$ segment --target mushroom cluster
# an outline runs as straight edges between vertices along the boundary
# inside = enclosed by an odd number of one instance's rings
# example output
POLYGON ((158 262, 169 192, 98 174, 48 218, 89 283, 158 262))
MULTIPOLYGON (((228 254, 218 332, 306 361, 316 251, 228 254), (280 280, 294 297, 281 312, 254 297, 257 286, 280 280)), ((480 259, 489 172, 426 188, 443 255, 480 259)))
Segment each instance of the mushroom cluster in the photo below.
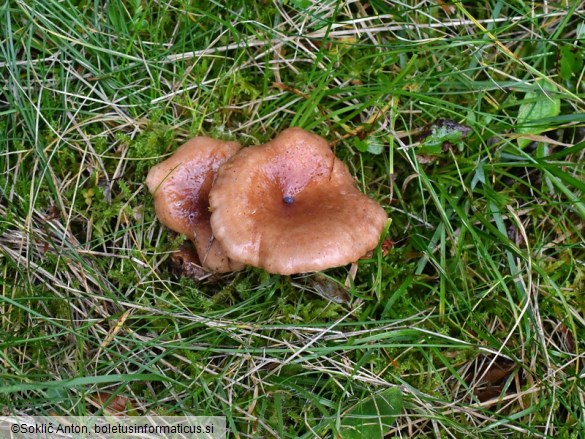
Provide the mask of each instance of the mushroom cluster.
POLYGON ((347 166, 334 155, 325 139, 299 128, 288 128, 267 144, 240 149, 240 144, 198 137, 184 145, 170 158, 150 170, 146 184, 154 197, 157 216, 166 226, 189 237, 193 242, 203 266, 213 271, 224 272, 241 269, 246 264, 261 268, 271 273, 287 275, 297 273, 318 271, 354 262, 376 247, 387 220, 387 214, 379 205, 359 191, 347 166))

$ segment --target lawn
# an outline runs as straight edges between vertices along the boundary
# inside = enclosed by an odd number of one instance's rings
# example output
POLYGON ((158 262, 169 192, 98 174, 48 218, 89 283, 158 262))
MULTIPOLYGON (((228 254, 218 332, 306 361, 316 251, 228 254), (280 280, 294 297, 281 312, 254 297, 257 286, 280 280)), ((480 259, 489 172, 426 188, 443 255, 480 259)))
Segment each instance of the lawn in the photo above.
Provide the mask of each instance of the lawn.
POLYGON ((127 0, 10 1, 0 4, 0 414, 75 415, 110 413, 226 416, 231 437, 353 437, 351 427, 366 435, 352 414, 378 415, 382 426, 370 430, 371 437, 577 437, 585 419, 585 195, 585 2, 575 1, 352 1, 269 0, 228 2, 127 0), (381 204, 391 218, 375 251, 357 263, 314 274, 279 276, 251 267, 232 274, 193 276, 176 252, 184 240, 157 222, 152 197, 144 183, 148 170, 196 134, 237 141, 245 147, 264 143, 291 125, 325 136, 353 175, 360 190, 381 204))

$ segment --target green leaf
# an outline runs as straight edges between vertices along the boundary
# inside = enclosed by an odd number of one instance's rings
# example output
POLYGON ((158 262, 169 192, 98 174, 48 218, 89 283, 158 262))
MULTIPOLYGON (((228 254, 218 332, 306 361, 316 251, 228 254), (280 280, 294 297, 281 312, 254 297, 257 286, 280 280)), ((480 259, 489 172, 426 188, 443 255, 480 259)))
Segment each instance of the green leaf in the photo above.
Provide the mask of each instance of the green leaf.
POLYGON ((466 138, 467 133, 456 129, 453 129, 447 126, 439 125, 433 125, 431 129, 430 135, 424 139, 424 145, 430 147, 441 147, 445 142, 456 143, 460 142, 465 136, 466 138))
POLYGON ((291 3, 296 7, 302 10, 304 10, 308 9, 311 5, 311 0, 291 0, 291 3))
POLYGON ((341 439, 383 438, 385 434, 395 421, 402 408, 402 394, 399 388, 391 388, 363 399, 351 408, 342 416, 340 429, 341 439))
POLYGON ((366 152, 368 148, 367 142, 358 138, 359 137, 354 137, 353 142, 354 140, 354 146, 358 151, 362 152, 366 152))
POLYGON ((577 40, 581 40, 585 38, 585 22, 582 22, 577 25, 576 34, 576 38, 577 40))
POLYGON ((354 145, 357 150, 361 152, 367 152, 371 154, 378 155, 382 153, 384 148, 384 144, 382 140, 371 136, 363 140, 359 139, 358 137, 354 137, 354 145))
MULTIPOLYGON (((539 82, 541 89, 526 94, 519 108, 517 120, 517 134, 539 134, 548 129, 549 125, 543 125, 538 123, 543 119, 557 116, 560 112, 560 99, 550 92, 556 92, 555 87, 547 82, 539 82)), ((519 138, 517 143, 521 149, 530 144, 531 140, 519 138)))
POLYGON ((581 53, 579 53, 578 49, 571 45, 565 44, 560 46, 560 53, 559 66, 561 79, 568 80, 574 75, 579 75, 583 68, 583 58, 581 53))
POLYGON ((421 144, 418 149, 416 154, 433 155, 438 155, 444 152, 444 146, 452 145, 456 145, 463 151, 463 140, 471 133, 471 128, 467 126, 448 119, 441 118, 436 120, 431 124, 427 126, 421 135, 421 144))
POLYGON ((374 137, 368 137, 366 141, 367 141, 367 151, 372 154, 377 155, 381 154, 383 152, 384 146, 383 142, 379 139, 374 137))
POLYGON ((477 165, 474 175, 471 182, 471 190, 473 191, 478 183, 481 183, 482 187, 484 185, 486 181, 485 177, 484 166, 484 162, 480 161, 477 165))

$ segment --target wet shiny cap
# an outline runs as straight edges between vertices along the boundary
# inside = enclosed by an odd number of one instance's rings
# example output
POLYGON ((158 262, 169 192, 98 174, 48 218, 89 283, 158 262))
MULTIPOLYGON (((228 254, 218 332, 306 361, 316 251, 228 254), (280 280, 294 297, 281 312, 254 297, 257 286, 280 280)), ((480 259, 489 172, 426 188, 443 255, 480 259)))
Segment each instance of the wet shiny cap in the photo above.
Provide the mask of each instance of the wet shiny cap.
POLYGON ((279 274, 289 274, 318 271, 354 262, 377 245, 388 216, 378 204, 364 195, 355 187, 354 180, 345 164, 335 157, 325 139, 299 128, 288 128, 267 144, 243 149, 220 168, 215 182, 210 192, 211 222, 213 233, 231 259, 279 274))
POLYGON ((209 192, 220 165, 237 152, 241 148, 238 143, 218 140, 200 136, 190 140, 177 149, 172 156, 150 169, 146 181, 149 191, 153 194, 156 214, 161 223, 176 232, 184 235, 193 241, 203 267, 216 272, 227 272, 241 269, 244 265, 230 261, 218 242, 213 237, 210 223, 209 200, 209 192))

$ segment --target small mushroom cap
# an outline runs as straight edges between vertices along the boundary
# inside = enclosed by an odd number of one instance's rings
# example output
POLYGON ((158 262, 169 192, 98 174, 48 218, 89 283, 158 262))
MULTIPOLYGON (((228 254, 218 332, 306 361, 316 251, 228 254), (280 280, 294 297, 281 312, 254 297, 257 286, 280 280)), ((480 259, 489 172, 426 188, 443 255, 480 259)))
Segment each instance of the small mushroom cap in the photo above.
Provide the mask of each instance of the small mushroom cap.
POLYGON ((217 272, 227 272, 242 269, 243 265, 229 259, 218 242, 214 239, 210 225, 209 192, 218 169, 224 162, 238 151, 241 146, 235 142, 228 142, 200 136, 192 139, 178 148, 172 156, 150 169, 146 181, 149 190, 154 196, 156 214, 162 224, 174 231, 184 235, 193 241, 200 259, 204 267, 217 272))
POLYGON ((368 251, 376 247, 387 219, 387 214, 378 204, 361 193, 355 186, 354 180, 345 164, 335 157, 326 140, 319 136, 298 128, 289 128, 265 145, 250 147, 241 151, 222 166, 210 193, 211 223, 214 234, 230 258, 278 274, 289 274, 317 271, 350 263, 357 260, 368 251))

